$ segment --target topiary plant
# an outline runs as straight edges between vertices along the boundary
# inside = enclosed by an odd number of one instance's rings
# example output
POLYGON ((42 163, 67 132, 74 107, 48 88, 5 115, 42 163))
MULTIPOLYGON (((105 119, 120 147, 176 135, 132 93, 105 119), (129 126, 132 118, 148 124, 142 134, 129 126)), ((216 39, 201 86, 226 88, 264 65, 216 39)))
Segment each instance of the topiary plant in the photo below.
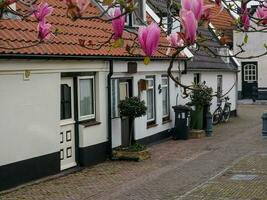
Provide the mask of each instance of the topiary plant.
POLYGON ((129 98, 124 99, 126 100, 122 100, 118 106, 120 110, 120 116, 123 117, 128 117, 130 121, 130 125, 129 144, 130 147, 133 143, 132 144, 133 134, 133 130, 135 118, 142 117, 140 116, 146 115, 147 106, 146 108, 145 103, 145 102, 140 100, 138 97, 131 97, 129 98))
POLYGON ((190 95, 191 104, 197 107, 203 107, 207 105, 209 105, 212 100, 212 96, 213 90, 211 87, 209 87, 203 83, 202 84, 198 84, 194 86, 194 89, 196 89, 192 91, 190 95))

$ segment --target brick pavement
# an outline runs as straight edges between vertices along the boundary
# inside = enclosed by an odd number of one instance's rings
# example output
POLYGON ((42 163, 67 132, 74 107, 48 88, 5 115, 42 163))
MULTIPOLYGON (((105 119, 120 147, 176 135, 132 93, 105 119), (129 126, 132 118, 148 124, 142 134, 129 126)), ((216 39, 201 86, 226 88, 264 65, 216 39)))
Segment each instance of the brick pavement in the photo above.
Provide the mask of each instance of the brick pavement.
POLYGON ((214 136, 209 138, 186 140, 188 141, 177 141, 169 140, 162 143, 151 146, 150 150, 152 154, 152 158, 142 162, 108 161, 90 168, 86 168, 78 172, 57 178, 32 184, 7 193, 0 194, 1 200, 66 200, 93 200, 97 199, 104 200, 112 199, 121 200, 129 199, 142 200, 147 199, 151 200, 155 199, 176 199, 217 174, 239 158, 251 152, 263 152, 267 142, 260 137, 261 129, 261 121, 260 117, 263 111, 267 109, 267 105, 240 105, 239 117, 231 119, 229 123, 217 125, 214 129, 214 136))
POLYGON ((228 200, 267 200, 267 153, 255 153, 245 157, 239 161, 234 165, 216 177, 211 179, 204 184, 187 193, 187 194, 177 199, 178 200, 228 200))

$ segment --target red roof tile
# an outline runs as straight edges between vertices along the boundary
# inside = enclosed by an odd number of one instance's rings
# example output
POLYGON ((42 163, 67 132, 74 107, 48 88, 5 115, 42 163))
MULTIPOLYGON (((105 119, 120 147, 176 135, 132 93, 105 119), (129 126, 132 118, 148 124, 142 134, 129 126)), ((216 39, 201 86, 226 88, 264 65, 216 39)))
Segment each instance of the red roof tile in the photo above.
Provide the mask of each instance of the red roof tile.
MULTIPOLYGON (((212 16, 214 16, 211 20, 212 25, 216 28, 216 30, 221 32, 225 35, 224 36, 223 38, 225 43, 229 43, 228 44, 233 42, 233 32, 234 28, 233 23, 234 25, 234 20, 233 18, 226 8, 225 8, 220 12, 221 8, 217 6, 216 6, 211 9, 212 16), (219 11, 220 13, 218 16, 219 11)), ((204 0, 205 4, 214 4, 214 2, 209 0, 204 0)))
MULTIPOLYGON (((40 55, 53 55, 76 56, 110 56, 133 57, 140 56, 142 52, 141 49, 137 48, 133 55, 128 54, 124 48, 111 48, 111 44, 106 44, 100 49, 96 49, 98 45, 108 40, 111 35, 112 31, 111 23, 97 19, 87 20, 83 20, 79 19, 74 21, 66 17, 66 7, 62 1, 54 0, 44 0, 55 8, 52 16, 48 17, 48 22, 52 24, 53 27, 60 30, 60 34, 52 38, 49 42, 43 43, 31 47, 16 49, 11 48, 25 47, 37 43, 37 22, 32 18, 27 19, 27 21, 15 20, 0 20, 0 54, 17 54, 40 55), (88 49, 79 45, 79 39, 90 41, 93 49, 88 49)), ((91 3, 86 11, 84 15, 97 15, 101 12, 95 5, 91 3)), ((128 38, 133 38, 135 35, 124 32, 125 44, 130 44, 133 42, 128 38)), ((161 47, 154 57, 167 58, 164 54, 167 50, 161 47)), ((167 45, 164 32, 161 35, 161 44, 167 45)), ((23 6, 18 10, 23 11, 23 6)), ((149 16, 149 21, 152 21, 149 16)))

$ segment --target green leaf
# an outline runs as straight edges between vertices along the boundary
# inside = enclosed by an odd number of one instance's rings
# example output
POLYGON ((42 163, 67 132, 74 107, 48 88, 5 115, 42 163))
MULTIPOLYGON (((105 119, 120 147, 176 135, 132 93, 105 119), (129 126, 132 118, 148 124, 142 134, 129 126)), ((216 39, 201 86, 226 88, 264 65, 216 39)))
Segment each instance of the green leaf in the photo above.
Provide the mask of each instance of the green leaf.
POLYGON ((106 5, 111 5, 113 1, 114 0, 103 0, 103 4, 106 5))
POLYGON ((124 43, 124 40, 120 38, 120 39, 115 40, 114 45, 113 43, 113 48, 116 48, 123 47, 124 43))
POLYGON ((267 44, 265 42, 264 44, 264 48, 267 49, 267 44))
POLYGON ((243 40, 246 45, 248 42, 248 36, 249 35, 245 34, 244 40, 243 40))
POLYGON ((150 57, 146 56, 144 59, 144 64, 147 65, 149 64, 151 60, 150 61, 150 57))

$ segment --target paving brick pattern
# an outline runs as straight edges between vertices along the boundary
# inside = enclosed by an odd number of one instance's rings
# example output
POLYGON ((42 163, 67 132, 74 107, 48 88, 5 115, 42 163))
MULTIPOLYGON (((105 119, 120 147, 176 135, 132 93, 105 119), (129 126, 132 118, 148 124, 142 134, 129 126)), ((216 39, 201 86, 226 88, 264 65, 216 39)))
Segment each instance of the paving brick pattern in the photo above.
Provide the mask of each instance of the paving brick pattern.
MULTIPOLYGON (((78 172, 28 185, 9 192, 0 193, 0 200, 93 200, 97 199, 104 200, 143 200, 176 199, 217 174, 230 165, 236 160, 245 155, 252 152, 263 152, 266 146, 267 140, 262 140, 261 135, 261 115, 263 110, 267 110, 267 106, 261 105, 240 105, 240 110, 239 117, 231 119, 229 123, 217 125, 214 129, 214 136, 209 138, 195 139, 184 141, 178 141, 168 140, 150 147, 152 155, 151 159, 142 162, 108 161, 90 168, 86 168, 78 172)), ((237 165, 231 169, 237 172, 247 166, 247 170, 260 159, 255 157, 241 166, 237 165)), ((252 168, 265 173, 264 164, 253 166, 252 168)), ((206 199, 204 189, 203 194, 197 197, 193 195, 190 200, 199 199, 197 200, 206 199)), ((214 186, 208 185, 207 187, 214 191, 224 186, 219 184, 214 186)), ((229 180, 222 183, 228 187, 229 180)), ((236 186, 229 187, 233 193, 236 186)), ((209 200, 214 199, 211 195, 209 200)), ((224 200, 226 195, 222 195, 224 200)), ((267 188, 264 184, 261 186, 267 188)))
POLYGON ((212 199, 233 200, 266 200, 267 198, 267 154, 256 153, 243 159, 224 173, 217 177, 212 179, 202 186, 191 192, 187 195, 177 199, 180 200, 206 199, 208 200, 212 199), (240 176, 244 177, 240 179, 232 179, 233 176, 240 176), (252 179, 244 179, 247 175, 255 177, 252 179))

